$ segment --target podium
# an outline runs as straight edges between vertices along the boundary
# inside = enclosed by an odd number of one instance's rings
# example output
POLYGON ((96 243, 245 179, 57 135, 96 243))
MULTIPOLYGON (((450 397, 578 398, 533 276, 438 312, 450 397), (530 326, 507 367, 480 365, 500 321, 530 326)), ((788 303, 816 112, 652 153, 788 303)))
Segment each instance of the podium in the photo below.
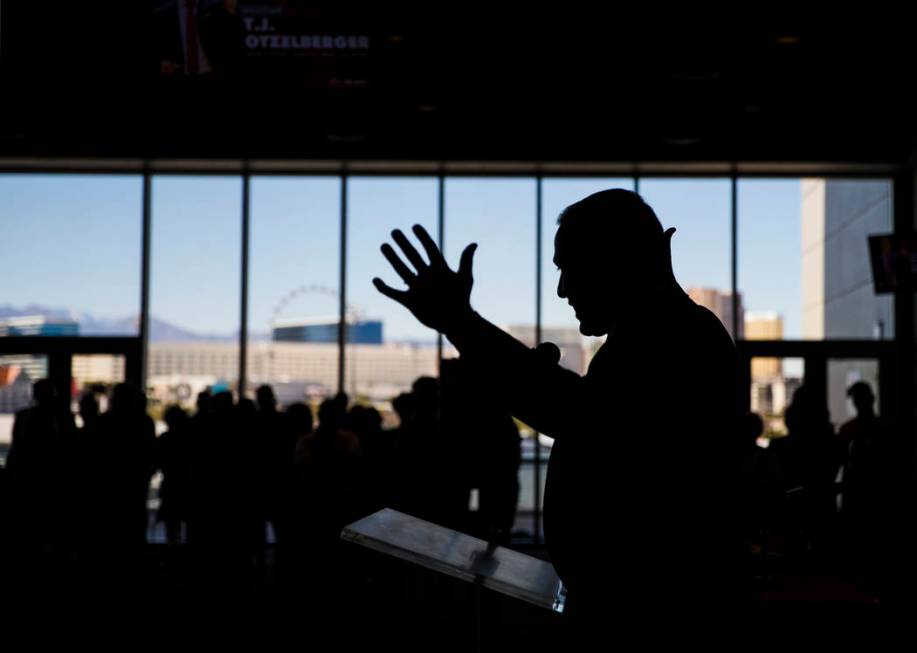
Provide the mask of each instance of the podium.
POLYGON ((394 510, 386 508, 345 527, 340 535, 342 539, 409 562, 495 591, 557 613, 563 613, 566 594, 564 587, 551 564, 535 557, 523 554, 394 510))

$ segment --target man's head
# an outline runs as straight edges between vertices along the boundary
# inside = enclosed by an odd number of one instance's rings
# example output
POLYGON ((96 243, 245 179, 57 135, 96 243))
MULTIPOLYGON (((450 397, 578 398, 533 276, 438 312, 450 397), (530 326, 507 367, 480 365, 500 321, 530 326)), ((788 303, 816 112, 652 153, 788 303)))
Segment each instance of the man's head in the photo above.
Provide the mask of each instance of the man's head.
POLYGON ((854 383, 848 388, 847 393, 855 407, 858 415, 863 415, 872 414, 875 400, 871 387, 865 382, 859 381, 854 383))
POLYGON ((54 401, 56 394, 56 390, 50 379, 40 379, 34 382, 32 392, 34 402, 40 406, 48 406, 54 401))
POLYGON ((261 411, 273 412, 276 408, 276 398, 271 386, 267 385, 260 385, 256 391, 256 397, 258 406, 261 411))
POLYGON ((133 387, 127 383, 120 383, 115 385, 112 391, 110 406, 112 411, 119 412, 128 412, 134 410, 137 405, 137 394, 133 387))
POLYGON ((658 219, 652 209, 635 193, 620 188, 598 192, 568 207, 560 214, 555 241, 554 262, 560 272, 557 294, 572 306, 580 323, 580 331, 585 335, 601 336, 609 332, 622 314, 635 307, 638 302, 647 300, 664 286, 670 276, 665 235, 658 219))
POLYGON ((198 413, 207 413, 210 407, 212 396, 209 389, 206 389, 199 392, 196 398, 196 406, 198 413))

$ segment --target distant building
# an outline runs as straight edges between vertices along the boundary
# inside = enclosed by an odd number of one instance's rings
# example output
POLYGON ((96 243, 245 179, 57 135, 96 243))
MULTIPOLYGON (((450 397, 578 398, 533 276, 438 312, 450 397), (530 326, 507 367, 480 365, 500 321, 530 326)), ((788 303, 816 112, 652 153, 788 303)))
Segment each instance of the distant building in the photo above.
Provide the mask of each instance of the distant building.
POLYGON ((1 365, 0 370, 0 414, 12 414, 31 405, 33 381, 21 367, 13 365, 1 365))
MULTIPOLYGON (((774 378, 765 380, 751 381, 751 397, 750 410, 764 416, 779 416, 783 414, 794 393, 802 383, 802 379, 796 378, 774 378)), ((785 431, 785 425, 781 425, 780 430, 785 431)))
MULTIPOLYGON (((775 312, 750 312, 745 315, 745 340, 783 340, 783 318, 775 312)), ((753 358, 751 364, 751 376, 753 381, 764 382, 774 379, 783 378, 782 361, 777 358, 753 358)))
MULTIPOLYGON (((686 292, 695 303, 708 309, 722 322, 731 337, 733 334, 733 324, 732 313, 733 309, 731 292, 707 287, 689 287, 686 292)), ((738 339, 744 338, 744 310, 741 293, 738 293, 738 306, 739 324, 738 339)))
POLYGON ((86 385, 95 383, 108 384, 113 384, 125 381, 125 358, 119 355, 101 354, 91 355, 73 355, 72 360, 72 375, 75 386, 81 388, 86 385))
MULTIPOLYGON (((32 382, 39 379, 47 378, 48 374, 48 357, 43 355, 23 354, 16 354, 14 355, 5 355, 0 358, 0 369, 4 369, 7 371, 3 375, 10 383, 16 380, 16 377, 24 375, 32 382)), ((1 382, 0 385, 6 385, 1 382)))
MULTIPOLYGON (((439 369, 436 345, 389 344, 352 344, 345 349, 347 377, 344 390, 351 394, 386 400, 410 388, 418 376, 436 376, 439 369)), ((248 348, 247 372, 250 386, 279 383, 296 383, 312 392, 329 395, 337 391, 339 354, 336 344, 288 342, 251 342, 248 348)), ((181 342, 177 343, 151 343, 149 351, 149 386, 170 385, 193 379, 199 384, 203 380, 236 382, 239 370, 239 349, 236 343, 204 342, 181 342)))
POLYGON ((31 316, 24 316, 4 318, 0 319, 0 337, 19 336, 79 336, 79 326, 77 322, 65 319, 51 318, 41 315, 33 315, 31 316))
MULTIPOLYGON (((272 341, 277 342, 322 343, 338 343, 339 320, 333 318, 327 319, 295 320, 286 320, 275 324, 272 331, 272 341)), ((346 322, 346 342, 353 344, 383 344, 383 323, 379 320, 356 320, 346 322)))
MULTIPOLYGON (((883 179, 804 179, 802 183, 802 280, 803 337, 807 339, 894 339, 894 298, 890 295, 876 295, 874 291, 867 241, 869 235, 889 233, 893 230, 893 192, 891 180, 883 179)), ((859 379, 865 381, 878 391, 878 362, 873 360, 842 360, 830 360, 828 367, 829 408, 832 420, 839 423, 853 416, 845 391, 848 386, 859 379)))
POLYGON ((8 386, 15 382, 18 377, 22 374, 22 368, 16 365, 2 364, 0 367, 0 387, 8 386))
POLYGON ((869 339, 894 337, 894 309, 892 296, 874 294, 867 240, 869 235, 892 232, 892 186, 889 180, 851 180, 807 179, 802 181, 802 269, 803 337, 807 339, 869 339))

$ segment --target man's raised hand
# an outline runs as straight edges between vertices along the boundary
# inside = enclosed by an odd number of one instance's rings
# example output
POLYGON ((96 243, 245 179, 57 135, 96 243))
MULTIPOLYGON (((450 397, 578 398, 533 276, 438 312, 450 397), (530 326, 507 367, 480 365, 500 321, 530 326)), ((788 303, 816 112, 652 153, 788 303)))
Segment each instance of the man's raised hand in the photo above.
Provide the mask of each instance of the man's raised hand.
POLYGON ((470 295, 473 282, 472 269, 473 258, 477 245, 473 243, 467 246, 461 254, 458 270, 454 271, 450 269, 436 244, 425 229, 419 225, 414 225, 412 229, 427 256, 426 261, 400 229, 392 231, 392 238, 401 251, 407 264, 391 245, 386 243, 381 246, 382 253, 407 286, 406 290, 395 290, 377 277, 372 282, 379 292, 400 303, 410 310, 421 323, 444 333, 471 314, 470 295))

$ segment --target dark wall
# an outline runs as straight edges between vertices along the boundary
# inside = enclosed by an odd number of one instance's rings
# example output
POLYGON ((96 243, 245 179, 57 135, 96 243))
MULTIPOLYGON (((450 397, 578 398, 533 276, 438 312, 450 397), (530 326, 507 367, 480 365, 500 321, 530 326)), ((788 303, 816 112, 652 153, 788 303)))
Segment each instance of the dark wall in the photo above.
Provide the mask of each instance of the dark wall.
POLYGON ((759 15, 727 23, 690 20, 668 30, 645 18, 565 12, 559 6, 538 14, 483 12, 470 6, 438 7, 425 13, 387 8, 348 13, 333 3, 283 2, 294 13, 292 33, 367 34, 373 44, 368 53, 355 61, 340 54, 292 64, 281 59, 223 67, 223 73, 203 79, 161 76, 163 0, 144 3, 3 3, 0 67, 5 98, 0 109, 0 156, 151 157, 592 161, 867 161, 899 163, 907 158, 914 145, 914 102, 910 96, 914 40, 905 22, 888 19, 880 25, 811 23, 759 15))

